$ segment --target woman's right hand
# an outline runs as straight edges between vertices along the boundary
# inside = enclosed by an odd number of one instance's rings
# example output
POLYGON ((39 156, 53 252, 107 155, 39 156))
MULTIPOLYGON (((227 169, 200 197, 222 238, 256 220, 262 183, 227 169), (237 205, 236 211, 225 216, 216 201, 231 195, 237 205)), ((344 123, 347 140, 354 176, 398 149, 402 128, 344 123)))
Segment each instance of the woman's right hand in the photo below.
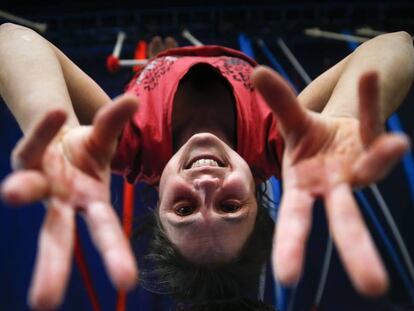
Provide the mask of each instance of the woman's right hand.
POLYGON ((12 156, 12 162, 15 169, 4 181, 1 188, 1 194, 4 200, 12 205, 21 205, 43 200, 47 208, 46 216, 39 235, 38 251, 29 294, 29 304, 36 309, 54 309, 62 302, 70 270, 74 240, 75 218, 76 211, 83 215, 94 243, 101 255, 109 275, 116 288, 131 289, 138 281, 138 270, 131 249, 110 202, 110 163, 116 147, 117 140, 125 124, 138 107, 137 99, 126 94, 103 107, 96 116, 92 125, 66 129, 62 128, 66 118, 66 113, 60 110, 51 111, 17 145, 12 156))
POLYGON ((319 114, 308 111, 301 106, 289 85, 276 73, 270 69, 259 66, 253 74, 253 82, 265 99, 279 121, 279 127, 284 139, 285 147, 282 164, 283 194, 275 234, 273 253, 274 272, 283 284, 295 284, 300 278, 306 249, 306 245, 312 222, 312 210, 314 201, 318 198, 323 199, 330 232, 340 257, 349 276, 357 291, 368 296, 377 296, 383 294, 388 288, 388 276, 379 254, 352 193, 352 189, 374 183, 385 177, 395 164, 399 161, 410 146, 408 138, 401 135, 382 133, 383 127, 379 99, 379 77, 377 71, 369 71, 357 76, 359 113, 356 117, 351 114, 344 115, 345 109, 336 114, 319 114))

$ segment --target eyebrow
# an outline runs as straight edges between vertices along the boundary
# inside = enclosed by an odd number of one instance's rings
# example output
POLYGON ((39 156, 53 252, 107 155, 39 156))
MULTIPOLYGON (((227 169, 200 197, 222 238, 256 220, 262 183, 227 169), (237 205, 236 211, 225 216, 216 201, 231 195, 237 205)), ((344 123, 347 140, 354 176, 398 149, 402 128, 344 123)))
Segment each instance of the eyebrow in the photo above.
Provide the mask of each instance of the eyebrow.
POLYGON ((172 226, 176 228, 180 228, 187 227, 192 225, 197 222, 193 219, 185 220, 181 221, 177 221, 168 219, 167 220, 172 226))
POLYGON ((245 213, 241 215, 236 217, 225 217, 224 220, 225 221, 232 224, 236 224, 241 222, 245 219, 247 218, 247 214, 245 213))
MULTIPOLYGON (((172 219, 167 219, 167 220, 173 227, 178 228, 182 228, 191 226, 197 223, 197 221, 193 219, 184 220, 180 221, 170 220, 172 219)), ((241 223, 246 217, 247 219, 247 213, 244 213, 236 217, 223 217, 223 220, 228 223, 232 224, 236 224, 241 223)))

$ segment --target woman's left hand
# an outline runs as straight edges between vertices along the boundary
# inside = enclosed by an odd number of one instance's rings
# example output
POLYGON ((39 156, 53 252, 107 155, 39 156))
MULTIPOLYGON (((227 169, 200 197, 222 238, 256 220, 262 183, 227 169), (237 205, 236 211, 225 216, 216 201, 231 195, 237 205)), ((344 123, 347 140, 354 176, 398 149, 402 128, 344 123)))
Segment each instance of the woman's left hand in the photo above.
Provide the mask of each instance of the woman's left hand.
POLYGON ((359 78, 359 119, 355 117, 326 115, 308 111, 299 104, 293 91, 281 77, 268 68, 260 67, 254 71, 252 80, 278 119, 281 132, 285 142, 285 148, 282 165, 283 193, 274 242, 273 261, 276 275, 282 283, 291 284, 297 281, 300 276, 304 257, 305 246, 312 222, 312 207, 316 198, 323 198, 325 203, 330 232, 346 269, 356 289, 366 295, 379 295, 387 289, 388 283, 387 274, 373 241, 361 215, 352 193, 353 188, 373 183, 384 177, 409 147, 409 140, 401 135, 383 134, 378 105, 378 78, 376 72, 368 72, 359 78))

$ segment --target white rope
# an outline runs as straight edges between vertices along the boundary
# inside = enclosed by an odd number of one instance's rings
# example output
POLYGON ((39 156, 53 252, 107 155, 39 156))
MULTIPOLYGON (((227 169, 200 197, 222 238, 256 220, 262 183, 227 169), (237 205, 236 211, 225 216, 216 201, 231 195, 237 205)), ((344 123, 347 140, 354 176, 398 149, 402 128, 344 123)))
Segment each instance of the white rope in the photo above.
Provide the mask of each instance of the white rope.
POLYGON ((119 61, 119 65, 125 67, 131 66, 144 65, 149 61, 146 59, 139 60, 135 59, 120 59, 119 61))
POLYGON ((383 34, 387 33, 383 31, 373 30, 372 28, 368 27, 357 28, 356 32, 358 35, 369 36, 374 37, 383 34))
MULTIPOLYGON (((390 33, 383 31, 375 30, 369 27, 364 27, 356 29, 356 33, 360 35, 372 37, 374 37, 385 34, 390 33)), ((414 40, 414 36, 410 36, 413 38, 414 40)))
MULTIPOLYGON (((322 270, 316 294, 315 296, 314 305, 319 306, 325 288, 330 265, 333 247, 333 242, 330 233, 328 233, 328 238, 324 257, 324 261, 322 266, 322 270)), ((305 82, 308 86, 312 81, 312 80, 307 73, 303 67, 282 39, 278 37, 277 42, 282 51, 305 82)), ((289 303, 288 310, 292 310, 296 296, 296 293, 298 284, 296 284, 293 294, 289 303)), ((277 281, 275 286, 280 286, 277 281)), ((263 45, 263 41, 258 43, 263 45)))
POLYGON ((124 40, 125 40, 126 36, 125 32, 121 31, 120 31, 117 36, 116 44, 115 45, 112 54, 114 57, 119 58, 122 48, 124 40))
POLYGON ((326 31, 323 31, 318 28, 312 28, 308 29, 305 29, 305 34, 309 36, 316 37, 326 38, 341 41, 350 41, 360 43, 367 41, 370 38, 363 37, 344 34, 326 31))
POLYGON ((292 291, 291 297, 289 301, 288 308, 287 306, 287 311, 292 311, 294 307, 295 302, 298 288, 299 284, 299 281, 295 286, 292 291))
POLYGON ((196 38, 186 29, 182 31, 182 36, 188 40, 192 45, 197 46, 203 46, 204 44, 196 38))
POLYGON ((328 237, 327 244, 324 257, 323 267, 317 290, 315 297, 314 304, 315 306, 319 306, 326 283, 327 278, 331 261, 331 257, 333 248, 333 243, 331 235, 329 233, 328 237))
POLYGON ((47 28, 47 24, 43 23, 32 22, 32 21, 25 19, 4 11, 0 10, 0 17, 2 17, 8 20, 28 27, 38 31, 38 32, 43 33, 45 32, 47 28))
POLYGON ((264 301, 265 290, 266 286, 266 274, 267 272, 266 263, 267 262, 263 263, 260 276, 258 293, 258 297, 257 297, 259 301, 264 301))
MULTIPOLYGON (((118 59, 122 48, 123 41, 124 41, 126 36, 124 32, 122 32, 122 31, 118 33, 117 39, 112 55, 118 59)), ((148 59, 139 60, 133 59, 120 59, 119 62, 119 66, 126 67, 130 67, 139 65, 143 65, 147 64, 148 60, 148 59)), ((195 46, 202 46, 203 44, 191 34, 188 30, 184 30, 182 33, 183 37, 187 39, 195 46)))
POLYGON ((406 246, 403 240, 389 209, 376 184, 371 184, 369 187, 374 196, 388 223, 400 250, 404 261, 408 269, 408 271, 414 284, 414 267, 406 246))
POLYGON ((281 38, 277 38, 277 42, 279 46, 291 63, 305 82, 307 85, 311 83, 312 80, 299 62, 294 55, 281 38))

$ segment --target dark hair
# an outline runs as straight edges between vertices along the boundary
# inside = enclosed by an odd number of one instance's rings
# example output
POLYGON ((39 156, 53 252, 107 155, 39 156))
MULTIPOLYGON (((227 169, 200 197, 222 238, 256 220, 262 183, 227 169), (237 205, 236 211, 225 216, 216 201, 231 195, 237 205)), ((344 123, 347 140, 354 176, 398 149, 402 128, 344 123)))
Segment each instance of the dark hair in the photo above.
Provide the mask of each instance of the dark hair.
POLYGON ((159 221, 158 211, 154 211, 155 223, 153 230, 153 235, 148 252, 140 263, 140 280, 142 286, 148 290, 154 292, 168 294, 173 298, 179 301, 189 301, 196 305, 212 301, 234 299, 245 297, 258 288, 258 284, 261 270, 270 255, 274 228, 274 223, 268 214, 266 207, 269 203, 269 199, 258 186, 256 194, 258 209, 254 227, 239 256, 231 262, 221 263, 205 263, 201 264, 192 262, 183 257, 173 243, 168 239, 159 221))

